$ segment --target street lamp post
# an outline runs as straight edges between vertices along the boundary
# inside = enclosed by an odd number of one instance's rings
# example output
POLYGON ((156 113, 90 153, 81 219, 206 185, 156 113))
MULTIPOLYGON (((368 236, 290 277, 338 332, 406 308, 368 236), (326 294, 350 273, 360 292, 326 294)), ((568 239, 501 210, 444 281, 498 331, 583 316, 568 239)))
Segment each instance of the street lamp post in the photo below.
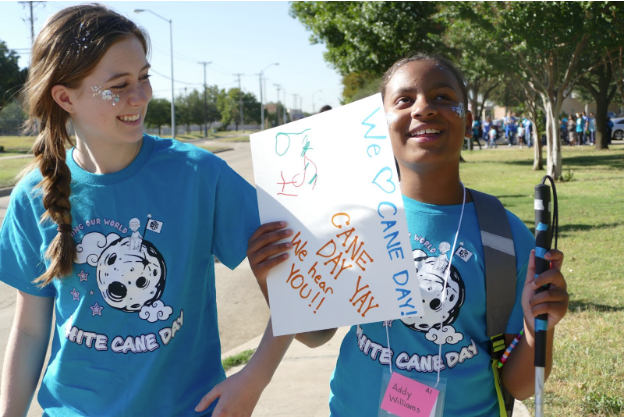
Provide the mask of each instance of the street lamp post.
POLYGON ((260 93, 261 115, 261 130, 265 129, 264 116, 264 112, 263 93, 263 74, 265 70, 272 66, 277 66, 280 64, 278 63, 272 63, 259 72, 259 78, 260 93))
POLYGON ((316 113, 315 106, 315 94, 319 92, 322 92, 322 90, 318 90, 314 92, 313 91, 312 98, 312 110, 313 114, 316 113))
POLYGON ((173 27, 171 19, 167 19, 152 11, 148 9, 134 9, 134 12, 137 13, 148 12, 168 22, 170 26, 170 41, 171 63, 171 112, 172 138, 176 138, 175 108, 174 102, 175 98, 174 91, 174 67, 173 44, 173 27))

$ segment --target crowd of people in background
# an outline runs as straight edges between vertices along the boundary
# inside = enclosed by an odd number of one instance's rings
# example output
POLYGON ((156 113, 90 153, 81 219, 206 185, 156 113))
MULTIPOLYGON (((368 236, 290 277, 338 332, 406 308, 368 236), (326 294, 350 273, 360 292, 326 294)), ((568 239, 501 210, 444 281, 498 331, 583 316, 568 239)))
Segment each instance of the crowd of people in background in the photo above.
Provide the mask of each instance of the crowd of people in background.
POLYGON ((481 150, 480 138, 484 141, 487 148, 497 148, 497 139, 499 135, 499 129, 503 129, 506 141, 511 148, 516 142, 521 149, 523 146, 532 147, 534 142, 533 137, 532 121, 523 113, 519 118, 515 117, 515 113, 510 112, 503 120, 501 126, 492 120, 491 116, 487 116, 485 120, 481 122, 478 119, 474 120, 472 127, 472 142, 476 142, 481 150))
MULTIPOLYGON (((525 146, 532 147, 535 141, 532 122, 523 112, 519 118, 514 112, 509 112, 505 118, 493 122, 491 116, 487 116, 482 122, 478 119, 473 120, 471 143, 477 143, 478 148, 483 149, 480 140, 484 141, 486 148, 497 148, 497 140, 502 134, 509 147, 517 145, 521 148, 525 146)), ((592 111, 587 116, 585 111, 561 118, 561 138, 562 144, 572 146, 595 145, 597 127, 595 115, 592 111)), ((613 121, 607 118, 606 134, 608 138, 608 143, 611 143, 612 130, 614 126, 613 121)))
MULTIPOLYGON (((594 145, 596 137, 596 121, 594 113, 590 112, 588 116, 584 112, 572 114, 567 117, 563 117, 560 124, 562 143, 572 146, 577 145, 594 145)), ((607 120, 606 133, 610 144, 612 134, 613 122, 608 118, 607 120)))

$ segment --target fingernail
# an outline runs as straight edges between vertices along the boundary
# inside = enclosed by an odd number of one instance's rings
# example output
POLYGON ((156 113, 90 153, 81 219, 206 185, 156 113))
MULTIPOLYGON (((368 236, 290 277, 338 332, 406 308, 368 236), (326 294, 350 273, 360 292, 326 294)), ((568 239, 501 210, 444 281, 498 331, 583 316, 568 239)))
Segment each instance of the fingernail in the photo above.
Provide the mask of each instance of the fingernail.
POLYGON ((285 242, 285 247, 288 248, 289 248, 293 245, 292 244, 291 242, 287 242, 286 244, 285 242))
POLYGON ((285 259, 288 258, 289 255, 285 253, 286 254, 284 254, 281 256, 285 259))
POLYGON ((280 226, 284 227, 288 224, 284 221, 281 221, 280 224, 280 226))
POLYGON ((284 229, 284 234, 286 235, 290 235, 292 234, 292 230, 290 229, 286 229, 285 231, 284 229))

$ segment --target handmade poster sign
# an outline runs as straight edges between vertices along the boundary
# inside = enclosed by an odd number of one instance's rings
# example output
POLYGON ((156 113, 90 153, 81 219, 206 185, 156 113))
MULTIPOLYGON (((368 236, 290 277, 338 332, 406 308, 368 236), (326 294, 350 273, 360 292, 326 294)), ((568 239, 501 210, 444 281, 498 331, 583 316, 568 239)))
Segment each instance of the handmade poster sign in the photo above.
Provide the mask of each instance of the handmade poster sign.
POLYGON ((422 315, 424 311, 413 259, 398 179, 381 98, 379 94, 345 106, 250 136, 261 222, 285 220, 293 231, 291 255, 287 261, 271 271, 267 279, 274 335, 281 335, 422 315))

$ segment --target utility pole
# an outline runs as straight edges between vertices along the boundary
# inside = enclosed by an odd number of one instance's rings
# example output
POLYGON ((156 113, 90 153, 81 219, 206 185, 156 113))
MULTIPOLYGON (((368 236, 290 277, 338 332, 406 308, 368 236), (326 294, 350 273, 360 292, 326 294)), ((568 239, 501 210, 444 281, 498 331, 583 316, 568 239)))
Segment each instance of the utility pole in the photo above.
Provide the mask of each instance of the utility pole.
POLYGON ((276 108, 277 124, 280 125, 280 111, 279 113, 280 93, 281 85, 277 84, 273 84, 277 89, 277 95, 276 108))
POLYGON ((259 76, 259 81, 260 95, 261 115, 261 122, 260 127, 261 125, 261 130, 265 130, 264 119, 264 114, 263 93, 263 87, 262 83, 263 79, 263 73, 262 71, 258 74, 259 76))
POLYGON ((286 89, 283 89, 283 116, 284 124, 288 123, 287 122, 286 111, 286 89))
POLYGON ((319 92, 322 92, 322 90, 318 90, 314 92, 313 91, 312 98, 312 111, 314 115, 316 113, 315 106, 315 94, 319 92))
POLYGON ((35 6, 39 3, 44 3, 44 1, 18 1, 19 4, 28 4, 30 9, 30 18, 31 38, 31 45, 34 44, 34 20, 33 5, 36 5, 35 6))
POLYGON ((245 74, 240 73, 234 74, 234 75, 238 77, 239 94, 240 114, 240 122, 241 130, 243 130, 243 115, 242 96, 242 92, 241 88, 240 77, 245 74))
POLYGON ((293 120, 294 111, 297 107, 297 102, 298 94, 293 94, 293 105, 291 115, 291 120, 293 120))
POLYGON ((204 135, 206 138, 208 137, 207 132, 207 119, 206 121, 207 115, 207 92, 206 71, 206 66, 212 63, 213 62, 199 62, 197 63, 203 65, 204 73, 204 119, 204 135))

